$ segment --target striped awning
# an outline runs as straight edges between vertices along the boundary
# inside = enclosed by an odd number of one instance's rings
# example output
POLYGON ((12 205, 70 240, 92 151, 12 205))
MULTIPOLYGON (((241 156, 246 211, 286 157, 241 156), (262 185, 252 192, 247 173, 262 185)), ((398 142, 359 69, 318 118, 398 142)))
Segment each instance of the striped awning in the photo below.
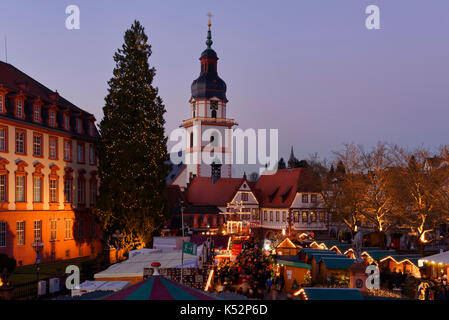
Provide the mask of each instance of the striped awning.
POLYGON ((124 289, 103 299, 106 300, 217 300, 217 299, 204 293, 199 290, 188 287, 174 281, 168 279, 162 276, 153 276, 150 278, 142 281, 124 289))

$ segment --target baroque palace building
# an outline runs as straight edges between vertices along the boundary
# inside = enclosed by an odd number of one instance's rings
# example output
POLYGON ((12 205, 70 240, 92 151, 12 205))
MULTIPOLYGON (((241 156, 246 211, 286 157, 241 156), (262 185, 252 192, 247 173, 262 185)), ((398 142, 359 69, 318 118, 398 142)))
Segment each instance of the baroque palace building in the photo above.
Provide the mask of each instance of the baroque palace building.
POLYGON ((95 119, 93 115, 79 108, 13 66, 0 61, 0 252, 15 258, 18 265, 26 265, 35 263, 37 258, 42 262, 52 262, 58 260, 94 255, 101 251, 100 230, 89 210, 90 206, 95 203, 98 185, 97 178, 97 161, 94 144, 98 134, 94 123, 95 119))

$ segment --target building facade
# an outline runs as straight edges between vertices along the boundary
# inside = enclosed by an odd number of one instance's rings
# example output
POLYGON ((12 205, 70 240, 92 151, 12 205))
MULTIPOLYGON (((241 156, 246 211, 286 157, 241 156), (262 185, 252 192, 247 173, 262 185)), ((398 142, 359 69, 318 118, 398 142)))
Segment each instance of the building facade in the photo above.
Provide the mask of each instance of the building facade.
POLYGON ((98 134, 94 123, 95 119, 93 115, 77 107, 54 92, 11 65, 0 61, 0 253, 5 253, 16 259, 18 265, 34 264, 38 256, 41 263, 94 255, 101 251, 100 231, 90 211, 90 207, 95 203, 98 185, 97 176, 97 160, 94 144, 98 134))

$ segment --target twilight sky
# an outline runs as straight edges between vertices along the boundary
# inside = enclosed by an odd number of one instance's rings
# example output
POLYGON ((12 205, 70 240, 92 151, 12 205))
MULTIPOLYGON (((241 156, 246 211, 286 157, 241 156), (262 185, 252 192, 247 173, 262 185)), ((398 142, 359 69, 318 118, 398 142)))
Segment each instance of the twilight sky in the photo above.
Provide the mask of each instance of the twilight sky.
POLYGON ((355 142, 369 147, 382 140, 412 147, 422 144, 431 148, 448 143, 449 131, 449 0, 371 0, 213 1, 163 1, 49 0, 31 1, 1 0, 0 5, 0 59, 5 60, 4 37, 8 38, 8 62, 14 65, 85 110, 94 113, 98 121, 102 118, 102 109, 109 79, 114 66, 113 54, 122 44, 124 31, 138 18, 145 27, 154 52, 149 63, 157 69, 155 81, 166 106, 167 134, 189 116, 190 82, 200 74, 199 56, 206 46, 207 12, 213 12, 213 46, 219 57, 219 73, 228 85, 228 116, 237 120, 240 128, 279 128, 280 156, 288 157, 290 146, 294 146, 298 159, 317 151, 321 157, 330 158, 332 150, 340 150, 344 142, 355 142), (72 4, 78 5, 81 12, 81 29, 69 31, 65 27, 65 7, 72 4), (366 30, 365 25, 365 8, 371 4, 380 6, 381 30, 366 30))

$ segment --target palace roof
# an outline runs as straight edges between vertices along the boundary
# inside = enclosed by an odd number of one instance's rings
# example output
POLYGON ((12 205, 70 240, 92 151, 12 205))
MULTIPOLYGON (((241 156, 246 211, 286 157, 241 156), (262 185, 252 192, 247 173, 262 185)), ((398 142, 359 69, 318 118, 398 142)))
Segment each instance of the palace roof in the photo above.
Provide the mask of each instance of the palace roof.
POLYGON ((199 177, 195 176, 186 191, 186 196, 188 203, 196 206, 200 205, 225 206, 231 201, 241 184, 244 178, 220 178, 217 182, 213 183, 210 177, 199 177))

